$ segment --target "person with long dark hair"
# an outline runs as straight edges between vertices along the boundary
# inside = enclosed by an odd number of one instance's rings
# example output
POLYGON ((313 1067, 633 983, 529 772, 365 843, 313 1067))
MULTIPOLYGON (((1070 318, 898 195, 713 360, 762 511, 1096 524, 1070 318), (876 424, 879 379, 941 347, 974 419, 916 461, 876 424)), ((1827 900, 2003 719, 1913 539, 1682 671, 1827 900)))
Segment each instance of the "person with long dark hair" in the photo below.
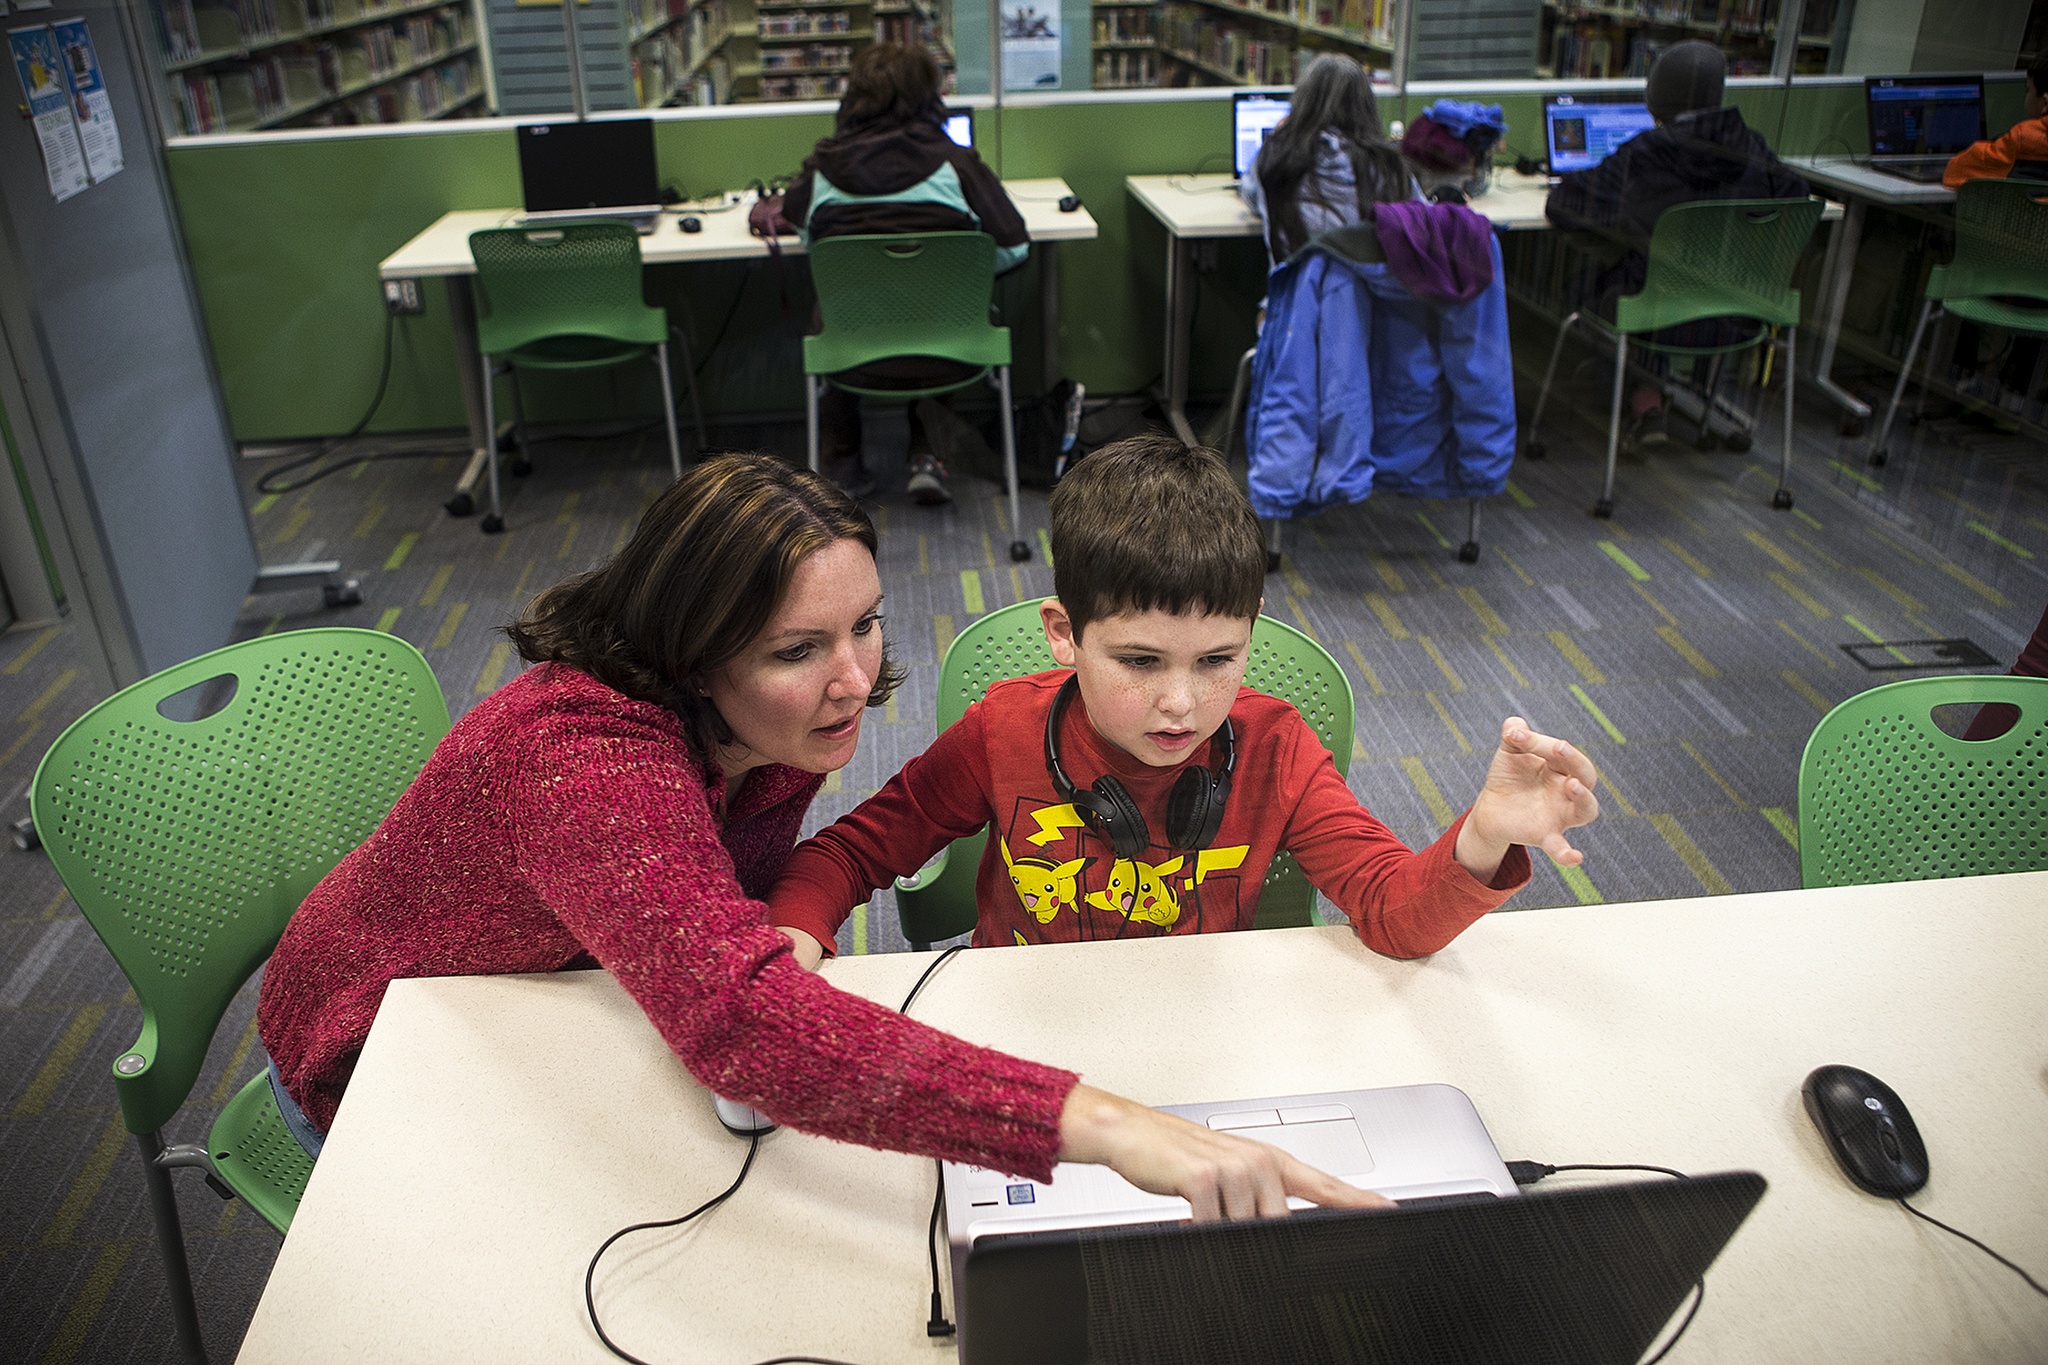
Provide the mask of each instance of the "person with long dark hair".
POLYGON ((1324 53, 1309 64, 1294 88, 1288 116, 1268 135, 1241 187, 1243 202, 1262 218, 1271 260, 1280 263, 1320 233, 1361 221, 1368 204, 1417 198, 1414 182, 1398 151, 1385 139, 1367 69, 1351 57, 1324 53))
MULTIPOLYGON (((880 43, 866 48, 855 58, 831 136, 820 140, 785 197, 783 213, 808 242, 836 235, 980 230, 995 239, 998 272, 1020 265, 1029 251, 1023 219, 995 175, 971 148, 955 144, 946 133, 941 70, 922 45, 880 43)), ((863 459, 859 396, 829 384, 820 400, 821 469, 855 498, 867 496, 875 485, 863 459)), ((977 367, 930 357, 904 357, 875 362, 832 377, 862 389, 920 389, 969 378, 977 367)), ((909 409, 909 495, 920 504, 939 505, 950 501, 946 472, 917 403, 909 409)))
POLYGON ((796 963, 791 946, 820 949, 806 934, 772 929, 761 901, 782 871, 823 777, 852 760, 866 710, 891 697, 902 676, 884 651, 875 528, 858 506, 824 479, 765 454, 707 458, 657 500, 612 562, 543 591, 506 632, 531 668, 478 704, 449 733, 376 831, 316 886, 289 922, 264 972, 257 1020, 280 1110, 295 1139, 317 1157, 390 981, 403 977, 529 973, 598 966, 617 977, 687 1070, 710 1089, 793 1127, 845 1141, 967 1162, 1047 1181, 1056 1160, 1105 1163, 1141 1188, 1188 1197, 1198 1217, 1284 1216, 1287 1194, 1350 1208, 1384 1202, 1267 1146, 1211 1131, 1081 1083, 1074 1073, 975 1046, 833 986, 796 963))

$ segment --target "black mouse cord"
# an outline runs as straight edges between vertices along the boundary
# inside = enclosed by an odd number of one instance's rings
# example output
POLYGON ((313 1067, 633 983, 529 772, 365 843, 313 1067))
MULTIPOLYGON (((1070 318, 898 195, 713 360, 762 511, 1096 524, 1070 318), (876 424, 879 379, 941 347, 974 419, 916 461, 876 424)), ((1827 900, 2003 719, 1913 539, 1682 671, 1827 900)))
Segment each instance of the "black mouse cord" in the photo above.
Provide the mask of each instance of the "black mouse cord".
POLYGON ((2048 1298, 2048 1290, 2024 1269, 1978 1239, 1951 1226, 1912 1206, 1902 1195, 1896 1200, 1902 1208, 1913 1215, 1971 1244, 2019 1276, 2036 1293, 2048 1298))
MULTIPOLYGON (((1661 1166, 1630 1163, 1573 1163, 1553 1165, 1529 1160, 1517 1160, 1504 1163, 1518 1186, 1534 1184, 1550 1175, 1563 1171, 1640 1171, 1660 1174, 1679 1180, 1691 1179, 1687 1173, 1661 1166)), ((1682 1338, 1697 1314, 1704 1300, 1704 1274, 1695 1281, 1690 1306, 1669 1339, 1655 1353, 1642 1361, 1640 1365, 1656 1365, 1664 1359, 1682 1338)))
MULTIPOLYGON (((943 1204, 943 1161, 935 1159, 935 1170, 938 1176, 927 1234, 927 1247, 931 1278, 930 1314, 926 1324, 927 1337, 938 1339, 955 1335, 956 1327, 945 1315, 939 1280, 939 1264, 936 1238, 943 1204)), ((899 1012, 906 1014, 931 977, 949 960, 969 945, 956 944, 942 952, 922 973, 901 1006, 899 1012)))

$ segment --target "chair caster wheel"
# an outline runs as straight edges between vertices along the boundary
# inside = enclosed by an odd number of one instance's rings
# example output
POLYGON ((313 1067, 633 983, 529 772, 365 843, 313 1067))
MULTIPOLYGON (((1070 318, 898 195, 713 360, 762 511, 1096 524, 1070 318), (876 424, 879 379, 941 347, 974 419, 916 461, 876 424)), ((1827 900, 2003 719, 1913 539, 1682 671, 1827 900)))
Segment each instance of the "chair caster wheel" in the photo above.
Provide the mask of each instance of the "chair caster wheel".
POLYGON ((533 464, 528 460, 514 460, 509 467, 510 473, 519 477, 529 476, 533 471, 533 464))
POLYGON ((1597 501, 1593 509, 1593 516, 1604 519, 1611 518, 1614 507, 1612 500, 1603 498, 1597 501))
POLYGON ((1541 460, 1547 457, 1547 448, 1545 443, 1539 440, 1531 440, 1525 448, 1525 457, 1532 460, 1541 460))
POLYGON ((19 851, 27 852, 41 847, 40 837, 35 828, 32 817, 13 822, 10 826, 12 842, 19 851))
POLYGON ((1480 546, 1475 542, 1469 541, 1461 545, 1457 552, 1457 558, 1461 563, 1470 564, 1476 563, 1480 557, 1480 546))
POLYGON ((1280 552, 1268 550, 1266 557, 1267 573, 1277 572, 1280 566, 1282 557, 1280 552))
POLYGON ((1772 505, 1776 510, 1787 510, 1793 507, 1793 496, 1788 489, 1780 488, 1773 494, 1772 505))
POLYGON ((1868 464, 1872 467, 1884 467, 1888 460, 1888 452, 1883 449, 1874 449, 1868 457, 1868 464))
POLYGON ((480 529, 484 534, 493 535, 501 533, 505 527, 501 516, 497 514, 488 514, 480 520, 480 529))
POLYGON ((1020 539, 1012 542, 1009 548, 1009 556, 1012 561, 1020 563, 1029 561, 1032 556, 1032 551, 1028 544, 1020 539))
POLYGON ((474 514, 475 506, 472 495, 466 491, 456 494, 444 503, 444 508, 451 517, 464 518, 474 514))
POLYGON ((1726 440, 1727 448, 1731 451, 1737 453, 1746 453, 1751 447, 1752 442, 1749 434, 1745 432, 1734 432, 1726 440))
POLYGON ((322 587, 323 604, 330 608, 359 605, 365 600, 359 579, 350 578, 338 584, 327 584, 322 587))

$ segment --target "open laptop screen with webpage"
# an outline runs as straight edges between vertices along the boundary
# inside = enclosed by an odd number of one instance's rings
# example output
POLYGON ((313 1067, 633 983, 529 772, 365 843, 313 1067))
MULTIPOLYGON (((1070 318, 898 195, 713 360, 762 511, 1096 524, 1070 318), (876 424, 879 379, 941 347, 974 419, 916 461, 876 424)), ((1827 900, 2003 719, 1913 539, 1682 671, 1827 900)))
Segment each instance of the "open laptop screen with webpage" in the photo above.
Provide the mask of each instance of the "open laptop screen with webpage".
POLYGON ((1899 156, 1949 157, 1985 137, 1983 76, 1967 74, 1951 76, 1874 76, 1865 78, 1871 152, 1874 159, 1899 156))
POLYGON ((1628 140, 1655 126, 1655 120, 1640 100, 1606 99, 1583 95, 1556 95, 1544 99, 1544 118, 1549 168, 1555 175, 1594 168, 1628 140))
POLYGON ((1286 117, 1291 103, 1291 96, 1256 93, 1238 94, 1233 97, 1233 156, 1234 174, 1240 181, 1250 174, 1252 165, 1260 149, 1277 124, 1286 117))

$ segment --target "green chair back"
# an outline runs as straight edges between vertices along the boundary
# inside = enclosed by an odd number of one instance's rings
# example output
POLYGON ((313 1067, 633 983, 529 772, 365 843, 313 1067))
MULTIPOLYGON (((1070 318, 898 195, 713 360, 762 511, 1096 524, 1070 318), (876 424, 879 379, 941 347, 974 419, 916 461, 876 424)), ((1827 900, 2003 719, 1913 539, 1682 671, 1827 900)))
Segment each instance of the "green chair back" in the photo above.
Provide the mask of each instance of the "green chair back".
POLYGON ((509 356, 524 367, 570 369, 616 364, 666 340, 667 313, 644 303, 639 238, 630 223, 599 221, 556 226, 485 229, 471 234, 468 242, 476 268, 474 290, 480 351, 488 355, 509 356))
POLYGON ((1642 292, 1616 300, 1615 328, 1632 336, 1711 317, 1743 317, 1775 326, 1795 326, 1799 319, 1800 293, 1791 287, 1794 270, 1820 219, 1824 206, 1819 199, 1697 201, 1668 208, 1657 218, 1649 245, 1647 270, 1642 292))
MULTIPOLYGON (((810 375, 832 375, 876 360, 906 356, 936 357, 984 368, 1010 364, 1010 331, 990 324, 988 313, 995 271, 995 243, 988 235, 976 232, 832 236, 811 243, 809 255, 823 329, 803 340, 803 370, 810 375)), ((914 391, 890 390, 885 396, 914 396, 914 391)))
MULTIPOLYGON (((1305 633, 1262 615, 1255 621, 1245 684, 1293 703, 1331 752, 1340 775, 1348 768, 1355 722, 1354 699, 1349 679, 1333 658, 1305 633)), ((996 682, 1058 667, 1043 636, 1039 598, 999 609, 975 620, 952 641, 943 660, 936 702, 938 730, 949 727, 996 682)), ((975 880, 987 839, 985 831, 956 841, 916 877, 899 878, 895 886, 903 934, 912 944, 927 944, 972 931, 977 919, 975 880)), ((1314 887, 1284 853, 1268 868, 1257 913, 1258 928, 1313 924, 1314 887)))
POLYGON ((1849 885, 2048 869, 2048 679, 1964 676, 1915 679, 1878 687, 1845 700, 1821 720, 1805 748, 1798 785, 1801 879, 1805 887, 1849 885), (1935 724, 1930 713, 1939 705, 1999 703, 2018 708, 2019 721, 1999 738, 1974 742, 1951 737, 1935 724))
POLYGON ((375 829, 448 729, 448 713, 435 677, 417 649, 387 633, 337 628, 282 633, 219 649, 140 681, 93 707, 58 737, 36 770, 31 797, 34 826, 71 895, 133 986, 144 1013, 141 1036, 115 1066, 114 1079, 126 1125, 137 1135, 160 1129, 185 1101, 203 1065, 209 1041, 232 997, 269 955, 292 912, 322 877, 375 829), (181 693, 221 678, 232 679, 233 695, 221 709, 194 722, 165 719, 158 706, 181 693))
POLYGON ((1979 179, 1966 182, 1958 191, 1956 206, 1956 248, 1952 263, 1931 270, 1926 295, 1958 316, 1981 324, 2005 326, 2034 333, 2048 331, 2048 201, 2048 186, 2024 181, 1979 179), (2031 300, 2032 308, 2012 300, 2031 300))

